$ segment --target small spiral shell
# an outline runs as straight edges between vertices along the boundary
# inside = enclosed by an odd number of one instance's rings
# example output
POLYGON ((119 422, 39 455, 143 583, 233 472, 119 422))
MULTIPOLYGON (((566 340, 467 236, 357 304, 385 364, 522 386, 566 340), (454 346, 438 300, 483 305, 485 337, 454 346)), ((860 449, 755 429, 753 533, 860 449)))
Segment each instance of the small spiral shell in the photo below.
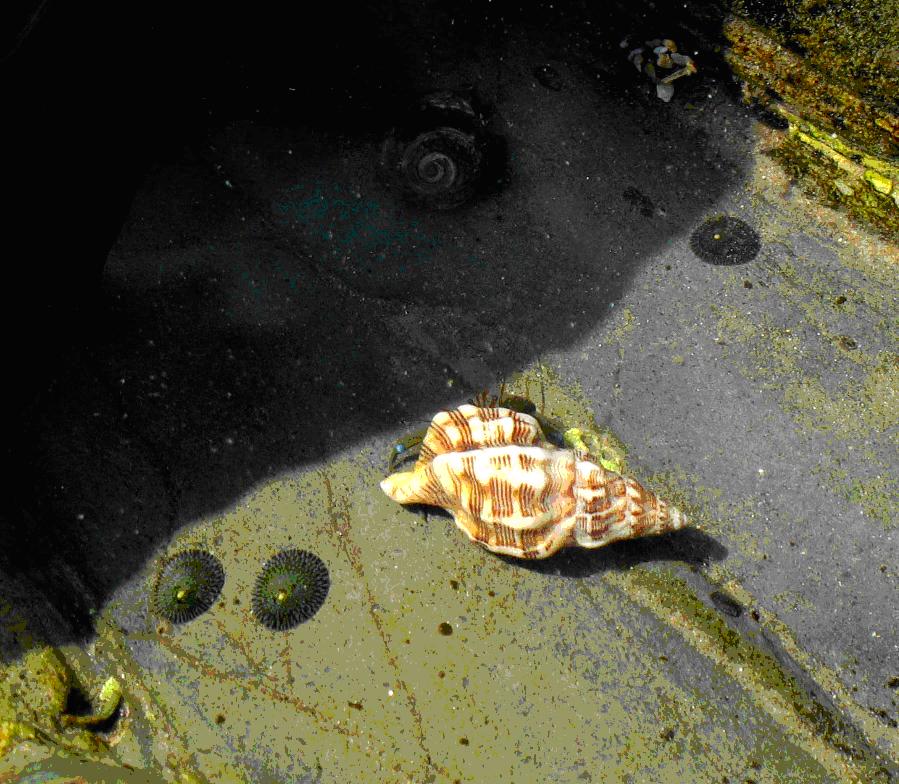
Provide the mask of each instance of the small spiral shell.
POLYGON ((484 110, 470 87, 459 90, 439 90, 423 96, 401 118, 384 143, 381 161, 382 169, 395 186, 411 201, 436 209, 452 209, 470 200, 495 168, 491 162, 498 158, 499 147, 494 136, 488 132, 484 110))
POLYGON ((453 127, 443 126, 429 130, 425 130, 407 141, 390 139, 385 147, 385 162, 395 181, 411 199, 438 209, 451 209, 468 201, 474 194, 483 170, 484 152, 476 135, 453 127))

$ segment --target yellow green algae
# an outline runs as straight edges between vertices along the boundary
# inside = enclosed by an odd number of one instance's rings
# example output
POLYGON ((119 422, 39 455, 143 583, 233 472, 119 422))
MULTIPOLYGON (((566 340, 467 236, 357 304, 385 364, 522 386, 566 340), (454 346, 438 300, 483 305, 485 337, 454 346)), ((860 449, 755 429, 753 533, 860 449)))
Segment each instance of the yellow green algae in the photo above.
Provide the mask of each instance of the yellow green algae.
POLYGON ((899 75, 899 2, 888 0, 887 4, 872 2, 822 3, 817 0, 794 0, 781 6, 774 18, 766 18, 766 11, 750 0, 739 0, 734 7, 738 15, 729 19, 723 28, 730 44, 725 57, 737 76, 743 80, 746 98, 765 105, 785 120, 789 129, 771 153, 823 203, 845 206, 852 215, 890 236, 899 231, 899 168, 896 163, 899 146, 899 119, 895 111, 895 88, 899 75))
MULTIPOLYGON (((0 782, 32 774, 43 780, 68 780, 76 776, 87 782, 116 782, 160 784, 167 779, 148 765, 148 757, 140 747, 147 745, 149 736, 158 741, 160 736, 146 725, 153 712, 135 696, 141 692, 142 674, 134 669, 127 673, 123 665, 127 657, 108 663, 118 676, 96 677, 97 656, 76 645, 53 647, 27 631, 27 623, 16 621, 16 626, 25 624, 18 634, 21 656, 0 668, 0 782), (94 710, 74 715, 66 713, 73 688, 79 690, 94 710), (119 717, 115 714, 127 692, 127 705, 123 706, 119 717), (122 685, 123 681, 129 684, 126 692, 122 685)), ((190 784, 200 784, 204 781, 182 766, 177 777, 168 779, 190 784)))
POLYGON ((65 713, 70 691, 81 682, 84 651, 68 645, 64 651, 32 639, 20 659, 4 667, 0 675, 0 782, 24 780, 57 781, 107 782, 120 782, 124 784, 162 784, 165 780, 154 773, 124 765, 109 749, 117 742, 116 733, 100 735, 87 729, 111 718, 119 704, 121 693, 118 681, 110 677, 100 688, 98 706, 100 712, 87 716, 70 716, 65 713))
MULTIPOLYGON (((741 307, 713 303, 710 308, 717 323, 716 341, 742 374, 762 390, 774 396, 802 433, 814 438, 821 457, 814 471, 823 488, 859 505, 866 516, 891 527, 899 518, 899 481, 890 455, 899 443, 899 324, 895 312, 899 250, 896 245, 856 227, 840 214, 823 208, 815 212, 817 226, 811 224, 807 202, 797 202, 791 209, 805 214, 783 214, 785 182, 774 167, 760 159, 748 190, 759 215, 766 216, 757 226, 769 255, 753 274, 761 279, 750 294, 740 291, 747 304, 741 307), (797 221, 812 239, 811 256, 798 249, 794 241, 797 221), (767 209, 774 202, 779 210, 767 209)), ((724 284, 729 293, 744 289, 746 272, 724 272, 724 284)))
POLYGON ((35 645, 16 663, 3 669, 0 682, 0 757, 20 739, 46 738, 66 748, 93 752, 101 750, 105 744, 94 735, 85 731, 64 732, 64 713, 71 688, 75 682, 75 676, 69 664, 59 651, 47 645, 35 645))
MULTIPOLYGON (((508 394, 521 396, 537 405, 536 414, 545 430, 553 430, 562 436, 571 431, 606 468, 621 473, 628 473, 627 448, 612 431, 596 422, 590 402, 577 383, 562 385, 557 373, 547 365, 540 363, 528 371, 515 375, 504 386, 508 394)), ((620 342, 634 327, 635 319, 630 309, 624 308, 621 317, 611 331, 611 339, 620 342)))
POLYGON ((736 356, 743 374, 780 395, 781 406, 804 431, 826 435, 830 447, 817 470, 826 474, 827 485, 839 490, 844 498, 860 505, 867 516, 879 520, 886 526, 896 525, 899 509, 899 483, 888 463, 871 452, 859 448, 863 444, 877 438, 886 444, 899 445, 899 358, 891 352, 881 351, 869 354, 857 349, 853 358, 863 371, 860 378, 852 376, 840 386, 826 385, 816 373, 804 367, 803 357, 820 348, 836 353, 842 350, 839 345, 809 346, 799 330, 775 324, 769 315, 760 316, 729 306, 711 306, 718 321, 718 339, 722 344, 735 343, 749 351, 746 359, 736 356), (842 451, 854 445, 859 449, 855 457, 868 465, 866 476, 849 476, 841 466, 842 451))
MULTIPOLYGON (((885 78, 878 87, 869 82, 867 91, 848 65, 847 56, 849 52, 872 64, 878 60, 878 55, 890 47, 899 45, 899 27, 895 22, 897 13, 892 14, 891 23, 854 29, 845 17, 841 26, 843 33, 865 40, 866 45, 855 44, 840 51, 828 50, 828 43, 835 42, 838 38, 798 41, 789 21, 756 20, 748 7, 750 3, 740 0, 736 5, 741 14, 730 18, 724 25, 724 32, 730 44, 726 57, 735 72, 760 94, 767 93, 770 98, 793 107, 806 120, 831 132, 849 137, 850 144, 862 146, 880 158, 888 159, 895 155, 899 136, 899 121, 891 107, 894 98, 895 72, 892 76, 887 68, 877 68, 876 73, 885 78), (821 60, 827 60, 827 67, 820 68, 821 60)), ((854 2, 854 6, 876 10, 877 3, 854 2)), ((788 3, 788 14, 797 11, 800 3, 788 3)), ((808 15, 801 26, 815 24, 808 15)), ((887 1, 899 10, 896 0, 887 1)))
POLYGON ((833 206, 844 206, 857 219, 870 225, 888 236, 895 235, 899 229, 899 178, 886 176, 879 171, 886 164, 876 160, 868 167, 854 163, 826 144, 813 137, 809 124, 791 121, 790 132, 772 154, 793 176, 802 182, 821 202, 833 206))
POLYGON ((172 678, 154 685, 160 700, 174 716, 191 706, 205 726, 193 728, 199 769, 207 770, 215 754, 229 756, 227 737, 242 734, 257 752, 276 757, 292 744, 308 771, 321 771, 322 780, 448 781, 577 780, 582 774, 601 771, 601 781, 625 781, 632 777, 660 780, 719 781, 722 769, 736 775, 759 761, 758 781, 877 781, 876 767, 854 760, 804 728, 792 691, 773 702, 783 685, 769 672, 763 702, 747 691, 750 681, 734 683, 740 722, 773 741, 766 750, 737 741, 726 710, 713 697, 677 681, 659 661, 659 644, 670 631, 672 606, 679 603, 677 631, 685 641, 702 632, 707 651, 722 649, 708 665, 712 676, 726 680, 752 657, 737 639, 717 640, 724 631, 699 614, 687 590, 674 583, 663 604, 645 592, 654 579, 640 569, 575 580, 521 568, 471 545, 445 517, 424 521, 380 495, 378 467, 361 457, 263 487, 237 509, 183 536, 177 547, 214 546, 230 577, 219 606, 195 623, 159 632, 149 625, 143 635, 158 645, 172 678), (258 567, 277 548, 296 546, 298 540, 329 563, 332 590, 320 614, 288 635, 271 633, 254 622, 244 601, 258 567), (782 777, 784 749, 789 749, 789 778, 782 777), (740 657, 719 672, 732 648, 740 657), (655 608, 655 621, 647 623, 646 608, 655 608))
POLYGON ((636 319, 631 308, 627 307, 623 307, 615 317, 610 327, 607 331, 607 341, 619 344, 619 353, 621 349, 620 345, 633 331, 636 325, 636 319))
MULTIPOLYGON (((123 684, 131 723, 111 752, 153 780, 237 782, 294 780, 408 782, 597 781, 784 782, 886 782, 885 763, 806 693, 777 661, 728 625, 674 570, 618 566, 613 547, 582 555, 578 573, 566 573, 565 559, 530 566, 494 556, 472 544, 444 516, 423 517, 386 499, 377 485, 385 469, 381 456, 365 453, 272 480, 222 513, 185 530, 167 547, 168 554, 196 546, 213 551, 228 575, 221 597, 209 613, 177 627, 146 614, 146 589, 135 588, 142 607, 108 606, 102 611, 92 655, 123 684), (276 551, 293 547, 309 549, 326 561, 332 589, 318 615, 288 633, 271 632, 252 619, 249 598, 258 569, 276 551)), ((577 426, 610 444, 614 436, 596 425, 588 399, 543 366, 510 381, 509 390, 533 399, 547 421, 577 426)), ((707 505, 719 499, 711 490, 688 509, 714 526, 707 505)), ((726 589, 746 606, 752 601, 731 582, 726 589)), ((46 703, 48 714, 59 710, 59 688, 46 703)), ((152 565, 140 581, 151 584, 152 565)))
POLYGON ((764 7, 749 0, 738 0, 735 8, 768 24, 772 33, 801 52, 811 67, 850 87, 862 97, 878 104, 888 104, 895 95, 896 80, 899 76, 899 5, 895 0, 880 0, 873 2, 866 0, 789 0, 779 5, 777 19, 765 19, 764 7), (761 13, 752 12, 757 7, 761 13))

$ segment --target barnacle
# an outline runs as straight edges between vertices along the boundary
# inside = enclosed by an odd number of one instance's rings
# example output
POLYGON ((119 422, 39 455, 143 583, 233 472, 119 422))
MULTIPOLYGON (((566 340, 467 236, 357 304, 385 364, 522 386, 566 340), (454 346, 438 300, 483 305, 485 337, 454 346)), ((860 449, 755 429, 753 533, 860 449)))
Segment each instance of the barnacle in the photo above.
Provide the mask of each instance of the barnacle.
POLYGON ((315 554, 304 550, 292 549, 279 552, 266 563, 257 578, 252 597, 252 610, 259 622, 270 629, 280 631, 290 629, 311 618, 323 605, 330 586, 330 577, 325 563, 315 554))
POLYGON ((152 596, 152 609, 157 614, 173 623, 181 623, 194 619, 209 609, 217 598, 224 584, 225 576, 223 567, 217 558, 206 551, 194 549, 181 552, 163 562, 157 574, 152 596))

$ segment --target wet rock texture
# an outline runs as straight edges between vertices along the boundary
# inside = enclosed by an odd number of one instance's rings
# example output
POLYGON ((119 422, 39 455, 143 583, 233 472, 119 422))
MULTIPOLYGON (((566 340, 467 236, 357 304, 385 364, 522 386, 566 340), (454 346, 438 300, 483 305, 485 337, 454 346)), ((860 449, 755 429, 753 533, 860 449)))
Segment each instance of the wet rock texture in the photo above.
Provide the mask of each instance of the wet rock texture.
POLYGON ((896 344, 896 245, 809 199, 771 158, 783 132, 742 105, 727 64, 718 57, 724 14, 710 3, 687 25, 676 10, 494 4, 393 4, 320 28, 279 18, 183 18, 162 73, 143 23, 91 48, 61 20, 22 50, 33 66, 55 41, 79 40, 81 71, 39 67, 32 78, 93 85, 77 105, 64 89, 38 113, 34 89, 11 95, 33 127, 22 133, 15 172, 32 262, 11 272, 21 307, 5 312, 19 403, 9 414, 0 583, 0 643, 11 660, 41 639, 64 645, 95 641, 96 679, 112 671, 122 681, 131 729, 111 753, 168 781, 192 765, 210 780, 417 780, 476 781, 488 765, 493 780, 605 780, 784 781, 889 781, 895 770, 897 623, 896 344), (635 476, 701 522, 701 531, 565 555, 528 569, 470 547, 445 518, 415 516, 380 496, 386 454, 396 438, 528 367, 523 393, 575 427, 595 423, 622 438, 635 476), (410 104, 439 88, 476 92, 492 135, 503 140, 502 165, 461 201, 437 210, 404 196, 380 171, 384 142, 410 104), (275 635, 251 617, 253 582, 273 552, 314 551, 331 574, 326 602, 308 621, 275 635), (211 552, 226 572, 221 595, 203 615, 168 629, 150 615, 147 598, 158 559, 190 548, 211 552), (639 41, 671 36, 699 67, 665 104, 627 60, 627 36, 639 41), (97 184, 124 219, 83 195, 97 184), (114 57, 139 65, 104 80, 114 57), (62 125, 52 106, 89 119, 62 125), (339 43, 312 32, 341 27, 339 43), (243 50, 222 41, 266 41, 243 50))

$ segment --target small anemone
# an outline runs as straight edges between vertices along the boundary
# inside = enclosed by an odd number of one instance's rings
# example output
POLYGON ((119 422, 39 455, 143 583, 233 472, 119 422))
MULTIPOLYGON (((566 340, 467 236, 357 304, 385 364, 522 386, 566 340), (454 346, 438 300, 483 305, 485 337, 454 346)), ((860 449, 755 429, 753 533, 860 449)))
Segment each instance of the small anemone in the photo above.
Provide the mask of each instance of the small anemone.
POLYGON ((159 568, 153 588, 151 603, 154 613, 174 623, 181 623, 192 620, 208 610, 221 592, 225 579, 224 570, 219 560, 209 552, 195 549, 181 552, 165 560, 159 568))
POLYGON ((252 597, 252 611, 260 623, 270 629, 278 631, 288 630, 311 618, 323 605, 330 586, 329 572, 324 562, 316 555, 308 551, 293 549, 279 552, 266 563, 257 578, 252 597))
POLYGON ((761 249, 761 241, 759 235, 748 223, 734 216, 717 215, 708 219, 692 233, 690 240, 690 248, 701 260, 714 265, 737 265, 746 263, 754 259, 761 249))

